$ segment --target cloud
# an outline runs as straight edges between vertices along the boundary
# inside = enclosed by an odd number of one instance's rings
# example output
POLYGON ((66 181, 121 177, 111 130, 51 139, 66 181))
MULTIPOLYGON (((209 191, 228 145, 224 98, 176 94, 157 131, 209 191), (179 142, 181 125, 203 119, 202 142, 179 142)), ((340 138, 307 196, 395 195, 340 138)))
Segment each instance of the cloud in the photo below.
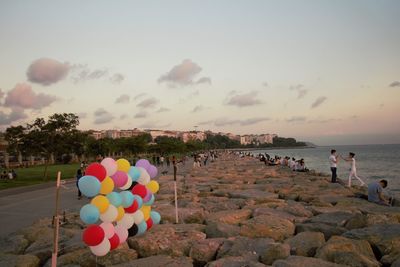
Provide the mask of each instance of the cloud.
POLYGON ((200 78, 197 82, 194 81, 195 77, 202 71, 202 68, 197 64, 193 62, 189 59, 185 59, 183 62, 175 66, 169 71, 158 79, 158 82, 161 83, 166 82, 170 87, 179 86, 183 86, 192 85, 196 83, 211 83, 211 79, 208 77, 204 77, 200 78))
POLYGON ((171 125, 171 123, 164 124, 160 124, 157 122, 151 121, 147 121, 149 122, 146 122, 141 125, 139 125, 139 128, 152 129, 159 128, 157 129, 169 128, 171 125))
POLYGON ((62 63, 56 60, 48 58, 41 58, 32 62, 28 68, 26 74, 29 81, 40 84, 46 86, 56 83, 66 77, 70 69, 70 65, 67 63, 62 63))
POLYGON ((212 82, 211 83, 211 78, 207 77, 203 77, 196 81, 196 84, 200 84, 204 83, 211 84, 212 82))
POLYGON ((125 104, 129 103, 130 99, 130 96, 125 94, 124 94, 120 96, 115 100, 115 103, 120 104, 125 104))
POLYGON ((389 83, 389 87, 400 87, 400 81, 393 81, 390 85, 389 83))
POLYGON ((338 121, 341 121, 341 119, 336 119, 330 118, 332 119, 319 119, 309 120, 308 123, 318 123, 322 124, 327 123, 338 121))
POLYGON ((127 114, 123 114, 120 116, 120 120, 123 120, 128 118, 129 116, 127 114))
POLYGON ((85 119, 87 117, 87 113, 86 112, 82 112, 77 114, 80 120, 81 119, 85 119))
POLYGON ((155 106, 158 102, 158 100, 156 98, 152 97, 150 98, 148 98, 142 101, 138 104, 137 103, 137 107, 146 108, 151 108, 155 107, 155 106))
POLYGON ((115 84, 119 84, 125 79, 124 75, 123 75, 119 73, 114 73, 116 74, 113 74, 110 78, 111 83, 115 84))
POLYGON ((200 112, 206 109, 205 108, 205 107, 201 105, 198 105, 197 107, 196 105, 192 111, 192 113, 200 112))
POLYGON ((248 93, 242 94, 237 94, 230 97, 227 103, 227 105, 231 105, 241 107, 251 106, 261 104, 263 103, 258 99, 257 98, 258 93, 257 91, 253 91, 248 93))
POLYGON ((99 69, 91 70, 86 66, 88 65, 74 65, 72 68, 72 72, 74 73, 71 78, 75 84, 91 80, 97 80, 108 76, 108 70, 106 69, 99 69))
POLYGON ((13 89, 8 92, 6 96, 4 105, 8 107, 18 107, 28 109, 32 109, 39 110, 48 106, 55 101, 56 101, 57 97, 41 93, 37 94, 32 90, 31 86, 25 83, 18 83, 13 89))
POLYGON ((94 123, 97 124, 102 124, 110 122, 114 119, 114 116, 109 112, 102 108, 100 108, 94 112, 95 119, 94 123))
POLYGON ((12 108, 10 113, 8 114, 7 114, 2 111, 0 111, 0 125, 9 125, 16 121, 18 121, 22 119, 26 119, 28 116, 25 114, 23 109, 21 108, 15 107, 17 108, 12 108))
POLYGON ((311 108, 315 108, 319 106, 327 100, 327 98, 323 96, 319 97, 318 97, 311 106, 311 108))
POLYGON ((137 95, 134 97, 134 99, 135 101, 141 98, 147 94, 145 93, 141 93, 137 95))
POLYGON ((160 108, 155 112, 159 113, 166 112, 170 111, 170 109, 163 107, 160 108))
POLYGON ((136 114, 135 114, 134 118, 146 118, 148 115, 149 114, 145 111, 141 111, 139 112, 136 114))
POLYGON ((271 120, 270 118, 266 117, 253 117, 255 118, 251 118, 239 120, 234 120, 226 118, 219 118, 213 121, 208 121, 197 123, 200 125, 214 124, 214 125, 218 127, 230 125, 235 125, 246 126, 256 124, 264 121, 268 121, 271 120))
POLYGON ((295 91, 299 94, 298 95, 297 98, 300 99, 304 97, 308 92, 308 90, 306 89, 304 89, 304 85, 300 84, 296 84, 298 85, 293 85, 289 87, 290 90, 295 91))
POLYGON ((286 122, 305 122, 307 118, 304 116, 294 116, 288 119, 286 119, 286 122))

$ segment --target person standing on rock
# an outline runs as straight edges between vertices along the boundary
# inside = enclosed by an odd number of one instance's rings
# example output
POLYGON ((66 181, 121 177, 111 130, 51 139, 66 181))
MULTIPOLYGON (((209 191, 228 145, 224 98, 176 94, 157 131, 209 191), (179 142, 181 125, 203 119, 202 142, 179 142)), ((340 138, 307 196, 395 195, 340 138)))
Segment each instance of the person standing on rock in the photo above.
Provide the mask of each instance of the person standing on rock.
POLYGON ((337 150, 333 149, 331 150, 331 154, 329 158, 331 173, 332 171, 332 176, 331 181, 332 183, 336 183, 337 175, 337 171, 338 155, 336 155, 336 151, 337 150))
POLYGON ((355 153, 351 152, 350 153, 348 158, 344 158, 342 157, 345 161, 350 162, 351 166, 348 183, 348 187, 351 187, 352 177, 357 178, 360 182, 362 187, 363 185, 364 187, 365 183, 360 177, 358 177, 356 170, 356 166, 355 153))

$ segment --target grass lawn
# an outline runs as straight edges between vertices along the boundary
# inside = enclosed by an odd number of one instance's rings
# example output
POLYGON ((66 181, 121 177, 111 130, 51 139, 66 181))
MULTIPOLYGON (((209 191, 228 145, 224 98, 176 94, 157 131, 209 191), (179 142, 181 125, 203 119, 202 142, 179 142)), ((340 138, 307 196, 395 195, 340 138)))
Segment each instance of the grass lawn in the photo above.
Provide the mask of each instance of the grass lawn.
POLYGON ((61 179, 67 179, 74 178, 77 170, 79 168, 79 164, 64 164, 60 165, 52 165, 48 166, 48 180, 44 181, 43 178, 45 167, 44 165, 26 168, 20 168, 15 170, 17 174, 17 180, 6 180, 0 179, 0 190, 5 189, 23 186, 30 185, 38 184, 56 180, 58 170, 61 171, 61 179))

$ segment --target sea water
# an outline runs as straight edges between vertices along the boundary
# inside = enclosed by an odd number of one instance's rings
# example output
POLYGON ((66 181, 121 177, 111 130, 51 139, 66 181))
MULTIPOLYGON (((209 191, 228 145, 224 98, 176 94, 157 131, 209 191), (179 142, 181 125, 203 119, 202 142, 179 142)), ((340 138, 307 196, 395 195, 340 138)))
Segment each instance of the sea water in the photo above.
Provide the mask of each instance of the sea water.
MULTIPOLYGON (((286 156, 293 157, 297 160, 303 158, 307 168, 330 175, 330 169, 329 158, 331 149, 336 149, 338 154, 346 158, 350 152, 355 153, 357 173, 359 177, 363 179, 367 184, 373 181, 378 181, 385 178, 389 183, 388 190, 397 196, 400 196, 400 144, 392 144, 390 145, 363 145, 323 146, 312 148, 280 149, 255 150, 251 151, 255 156, 261 153, 268 153, 272 158, 276 155, 283 157, 286 156)), ((339 157, 338 167, 338 177, 347 183, 350 168, 350 164, 339 157)), ((359 184, 358 180, 353 180, 353 184, 359 184)))

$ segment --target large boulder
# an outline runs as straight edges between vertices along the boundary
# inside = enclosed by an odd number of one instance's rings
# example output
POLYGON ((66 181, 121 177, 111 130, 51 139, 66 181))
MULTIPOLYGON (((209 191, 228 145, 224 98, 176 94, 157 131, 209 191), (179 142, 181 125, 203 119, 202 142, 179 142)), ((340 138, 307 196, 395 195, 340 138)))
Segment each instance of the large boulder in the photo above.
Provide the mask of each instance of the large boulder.
POLYGON ((257 202, 257 203, 261 203, 273 201, 277 199, 278 198, 278 194, 276 194, 268 192, 261 190, 253 189, 250 189, 246 190, 240 190, 230 191, 228 194, 230 198, 234 198, 251 199, 257 202))
POLYGON ((289 244, 291 249, 291 254, 293 255, 309 257, 313 257, 318 249, 323 245, 325 244, 325 241, 324 234, 320 232, 301 232, 295 236, 290 238, 285 241, 285 243, 289 244))
POLYGON ((246 259, 240 256, 231 256, 229 257, 225 257, 209 263, 205 266, 208 267, 242 267, 246 266, 247 267, 263 267, 267 266, 259 262, 246 259))
POLYGON ((335 235, 340 235, 346 232, 347 230, 346 228, 342 227, 335 226, 322 223, 303 223, 299 224, 296 224, 296 233, 304 232, 308 231, 309 232, 321 232, 323 233, 326 240, 330 238, 335 235))
POLYGON ((270 244, 274 242, 273 239, 267 238, 256 238, 252 239, 245 237, 238 236, 238 237, 229 239, 224 241, 224 242, 220 248, 217 255, 217 259, 229 256, 241 256, 249 260, 257 261, 264 252, 266 251, 270 244))
POLYGON ((211 222, 225 223, 226 224, 236 225, 250 218, 252 213, 253 212, 249 209, 243 209, 239 210, 228 210, 212 213, 207 216, 206 221, 208 225, 211 222))
POLYGON ((155 255, 157 256, 152 256, 135 260, 130 261, 125 263, 114 265, 112 266, 115 267, 179 267, 193 267, 193 263, 191 258, 182 256, 183 257, 173 257, 175 258, 165 255, 155 255))
POLYGON ((230 237, 238 236, 240 232, 240 227, 236 225, 227 224, 223 223, 219 223, 214 221, 209 221, 207 225, 206 224, 205 232, 207 236, 207 238, 230 237))
POLYGON ((218 249, 219 249, 224 242, 225 239, 221 238, 212 238, 210 239, 200 240, 200 241, 196 243, 191 247, 189 255, 193 260, 195 265, 198 266, 203 266, 207 263, 216 259, 218 249))
POLYGON ((145 235, 128 238, 128 242, 129 246, 137 251, 140 257, 147 257, 162 254, 176 257, 183 256, 188 256, 191 247, 195 243, 206 238, 206 234, 197 230, 195 225, 189 224, 189 227, 177 229, 176 226, 168 225, 164 225, 156 225, 148 232, 145 235))
POLYGON ((326 244, 317 251, 316 257, 324 260, 329 261, 336 263, 357 267, 368 266, 375 267, 379 267, 380 263, 376 260, 374 254, 370 245, 367 241, 363 240, 354 240, 339 236, 333 236, 326 244))
POLYGON ((311 218, 309 221, 313 223, 321 223, 329 225, 344 227, 347 221, 348 221, 354 216, 352 213, 344 212, 330 212, 332 213, 328 213, 320 214, 311 218))
POLYGON ((267 237, 272 238, 277 241, 281 241, 293 235, 295 228, 294 224, 286 219, 280 218, 275 216, 267 215, 260 215, 249 220, 243 223, 240 231, 240 235, 252 238, 261 237, 267 237))
POLYGON ((292 200, 288 200, 287 203, 287 205, 283 207, 279 207, 276 209, 284 211, 291 214, 295 216, 302 217, 312 217, 313 215, 313 214, 310 210, 306 209, 303 205, 298 202, 296 202, 292 200))
POLYGON ((325 261, 321 259, 299 256, 291 256, 286 259, 282 260, 278 260, 273 263, 272 266, 277 267, 343 267, 347 265, 340 265, 330 262, 325 261))
POLYGON ((269 243, 271 244, 267 244, 267 246, 263 253, 261 254, 260 261, 266 265, 270 265, 277 260, 281 259, 285 259, 290 256, 290 247, 288 244, 274 243, 269 243))
POLYGON ((380 225, 376 225, 365 228, 351 230, 343 234, 343 236, 351 239, 366 240, 371 245, 377 259, 380 260, 383 256, 388 255, 393 255, 400 254, 400 224, 384 224, 380 225))
POLYGON ((0 266, 5 266, 26 267, 36 267, 40 266, 40 259, 37 257, 33 255, 25 254, 27 255, 16 255, 10 254, 0 253, 0 266))
POLYGON ((29 240, 25 239, 23 235, 12 235, 7 237, 0 239, 0 250, 4 253, 22 254, 29 245, 29 240))

